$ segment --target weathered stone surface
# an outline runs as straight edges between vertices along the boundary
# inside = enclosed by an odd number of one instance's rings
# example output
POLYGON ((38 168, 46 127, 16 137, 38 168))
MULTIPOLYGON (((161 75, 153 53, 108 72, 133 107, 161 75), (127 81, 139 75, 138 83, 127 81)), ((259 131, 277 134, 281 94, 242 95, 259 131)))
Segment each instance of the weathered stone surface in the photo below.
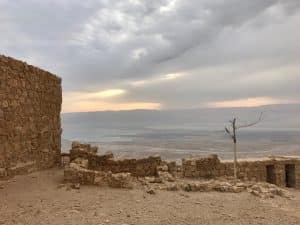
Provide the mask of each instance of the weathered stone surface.
POLYGON ((76 159, 81 161, 77 164, 82 164, 83 160, 88 160, 84 163, 88 162, 88 165, 85 164, 84 167, 87 169, 97 171, 102 171, 116 173, 131 173, 134 177, 152 176, 156 176, 158 175, 157 171, 157 167, 161 165, 162 161, 160 156, 151 156, 147 158, 137 159, 124 159, 114 158, 113 154, 109 153, 102 155, 97 155, 97 148, 93 147, 88 144, 81 144, 78 142, 72 142, 72 148, 70 151, 70 161, 74 163, 76 159))
POLYGON ((178 191, 179 189, 178 185, 175 183, 170 183, 172 184, 167 184, 166 189, 168 191, 178 191))
POLYGON ((82 168, 80 164, 72 163, 64 170, 64 178, 65 182, 75 184, 87 184, 101 186, 107 186, 115 188, 124 188, 129 189, 133 188, 133 178, 130 173, 116 173, 114 174, 110 172, 97 171, 85 169, 86 168, 82 168))
POLYGON ((87 169, 88 169, 88 159, 79 158, 75 158, 77 159, 73 160, 73 163, 75 163, 81 167, 87 169))
POLYGON ((149 194, 152 195, 156 194, 155 190, 151 188, 149 188, 145 191, 149 194))
POLYGON ((181 189, 185 191, 196 191, 203 192, 212 191, 237 193, 248 190, 252 193, 258 196, 276 196, 274 195, 286 196, 284 190, 279 188, 274 185, 264 183, 257 187, 253 185, 260 181, 266 182, 266 166, 274 163, 275 173, 275 181, 279 184, 286 181, 282 177, 285 170, 285 165, 295 164, 295 188, 299 183, 299 167, 300 160, 296 158, 282 158, 275 160, 272 158, 254 161, 240 161, 238 165, 239 167, 239 174, 242 179, 237 180, 233 179, 231 174, 233 165, 232 162, 221 162, 215 154, 207 157, 184 159, 182 167, 182 176, 180 176, 179 167, 174 162, 169 163, 161 160, 161 158, 157 156, 150 157, 142 159, 120 159, 114 158, 112 154, 97 155, 95 151, 90 151, 93 147, 75 142, 71 150, 71 161, 70 166, 65 169, 65 180, 69 182, 85 184, 103 185, 112 187, 125 188, 131 188, 133 180, 144 187, 162 190, 176 190, 181 189), (185 178, 193 178, 192 180, 185 178))
POLYGON ((173 175, 175 175, 177 172, 178 167, 175 161, 171 161, 173 162, 168 162, 167 164, 168 168, 168 172, 172 174, 173 175))
POLYGON ((98 148, 95 146, 92 147, 90 144, 83 144, 79 142, 75 141, 73 142, 72 143, 72 148, 70 151, 70 161, 72 161, 78 158, 89 159, 97 154, 98 148))
POLYGON ((276 196, 278 196, 289 199, 293 198, 293 197, 288 191, 278 187, 278 186, 272 184, 261 182, 260 182, 252 185, 247 188, 248 192, 252 194, 261 198, 273 198, 276 196))
POLYGON ((60 115, 62 98, 61 83, 61 79, 45 71, 29 65, 23 62, 4 56, 0 56, 0 144, 0 170, 7 170, 4 174, 8 175, 26 172, 26 169, 20 169, 19 165, 23 163, 33 162, 35 168, 40 169, 49 168, 60 162, 61 136, 61 132, 60 115))
POLYGON ((150 183, 163 183, 163 179, 160 177, 147 177, 145 178, 147 182, 148 181, 150 183))
MULTIPOLYGON (((273 166, 274 173, 272 182, 277 185, 283 187, 287 186, 286 173, 286 166, 291 164, 294 168, 294 173, 289 175, 293 182, 293 187, 300 188, 300 159, 293 157, 270 157, 262 159, 239 160, 237 165, 238 173, 238 178, 245 181, 262 182, 268 182, 267 173, 267 166, 273 166)), ((216 155, 212 155, 207 157, 190 158, 182 160, 182 173, 183 177, 192 178, 208 178, 233 177, 233 161, 220 161, 216 155)))
POLYGON ((219 158, 215 155, 211 155, 207 157, 202 157, 187 159, 183 159, 182 162, 182 168, 183 176, 186 177, 197 177, 212 178, 217 176, 220 165, 221 164, 219 158))
POLYGON ((159 171, 158 174, 161 179, 165 181, 172 182, 176 181, 175 180, 174 176, 168 172, 165 172, 159 171))
POLYGON ((70 163, 69 167, 66 167, 64 171, 64 180, 67 182, 73 183, 88 184, 94 184, 95 182, 95 175, 96 175, 95 171, 90 170, 82 168, 81 166, 75 163, 70 163))
POLYGON ((69 166, 65 167, 64 174, 65 182, 74 183, 98 185, 99 186, 107 186, 117 188, 133 188, 133 180, 137 181, 137 177, 142 177, 151 176, 155 181, 160 180, 160 184, 164 180, 169 181, 174 181, 173 176, 167 172, 169 168, 165 162, 163 168, 164 172, 160 170, 160 176, 158 176, 158 169, 156 169, 162 165, 161 157, 156 156, 140 159, 115 159, 111 153, 103 155, 97 155, 95 148, 87 144, 82 144, 78 142, 73 142, 70 152, 70 161, 69 166))
POLYGON ((117 188, 122 188, 131 189, 133 188, 133 184, 132 179, 134 178, 132 178, 130 173, 117 173, 115 174, 109 173, 108 178, 108 184, 110 187, 117 188))

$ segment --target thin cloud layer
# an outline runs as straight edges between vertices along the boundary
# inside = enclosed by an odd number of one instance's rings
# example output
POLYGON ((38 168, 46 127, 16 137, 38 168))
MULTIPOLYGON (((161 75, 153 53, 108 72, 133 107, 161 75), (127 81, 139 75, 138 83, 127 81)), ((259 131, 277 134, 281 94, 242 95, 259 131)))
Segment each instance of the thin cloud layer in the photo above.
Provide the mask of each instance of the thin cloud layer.
POLYGON ((265 104, 292 102, 299 102, 298 86, 300 79, 300 67, 299 63, 300 53, 300 2, 296 0, 254 0, 250 1, 230 0, 226 1, 214 0, 189 1, 177 0, 159 0, 155 1, 123 0, 108 1, 104 0, 87 1, 69 0, 44 1, 32 0, 16 1, 0 0, 0 45, 1 53, 18 58, 56 73, 63 78, 64 98, 64 111, 77 111, 117 109, 124 109, 126 105, 139 108, 187 108, 238 102, 242 105, 241 99, 263 99, 265 104))

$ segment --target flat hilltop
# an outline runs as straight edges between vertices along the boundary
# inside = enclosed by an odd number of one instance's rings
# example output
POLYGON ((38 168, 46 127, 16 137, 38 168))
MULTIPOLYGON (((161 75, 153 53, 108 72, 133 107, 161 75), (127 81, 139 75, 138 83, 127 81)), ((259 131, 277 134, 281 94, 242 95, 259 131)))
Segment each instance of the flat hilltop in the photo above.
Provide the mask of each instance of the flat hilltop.
POLYGON ((31 224, 56 225, 149 225, 185 224, 192 225, 233 225, 240 224, 255 225, 259 224, 268 225, 300 225, 300 190, 289 189, 294 198, 288 199, 277 196, 273 198, 263 199, 246 192, 236 193, 204 192, 158 191, 154 194, 149 194, 139 189, 114 189, 105 187, 87 186, 82 186, 77 190, 60 185, 63 181, 63 172, 59 168, 16 177, 11 180, 0 182, 0 224, 9 225, 27 225, 31 224))

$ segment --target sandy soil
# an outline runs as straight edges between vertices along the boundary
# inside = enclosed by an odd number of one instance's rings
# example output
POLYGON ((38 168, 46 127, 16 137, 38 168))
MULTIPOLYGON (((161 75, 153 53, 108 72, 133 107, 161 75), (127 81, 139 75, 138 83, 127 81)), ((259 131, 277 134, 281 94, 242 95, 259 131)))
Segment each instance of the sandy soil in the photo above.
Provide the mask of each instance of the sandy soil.
POLYGON ((190 193, 159 191, 154 195, 147 194, 142 190, 125 190, 85 186, 81 186, 80 190, 61 188, 57 186, 62 182, 63 176, 62 170, 54 169, 23 176, 19 176, 8 182, 0 182, 0 224, 11 225, 41 225, 45 224, 58 225, 99 225, 103 224, 126 225, 160 225, 175 224, 182 225, 186 224, 193 225, 235 225, 239 224, 244 225, 257 224, 268 225, 300 225, 300 191, 291 190, 296 199, 290 200, 279 197, 273 199, 263 200, 248 193, 219 193, 215 192, 205 193, 190 193))

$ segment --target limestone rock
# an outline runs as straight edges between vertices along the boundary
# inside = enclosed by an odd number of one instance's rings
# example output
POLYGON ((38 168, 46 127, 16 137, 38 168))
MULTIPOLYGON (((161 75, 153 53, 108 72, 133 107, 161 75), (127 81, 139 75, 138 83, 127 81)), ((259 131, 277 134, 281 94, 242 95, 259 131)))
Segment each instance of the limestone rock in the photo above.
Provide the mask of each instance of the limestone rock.
POLYGON ((132 189, 133 187, 132 178, 130 173, 117 173, 115 174, 109 174, 108 177, 108 184, 110 187, 117 188, 123 188, 132 189))
POLYGON ((77 158, 72 162, 75 163, 81 167, 87 169, 88 169, 88 159, 78 158, 77 158))
POLYGON ((167 191, 175 191, 179 190, 178 185, 175 183, 170 183, 172 184, 168 184, 166 188, 167 191))
POLYGON ((147 179, 149 183, 163 183, 163 178, 161 177, 151 177, 147 179))
POLYGON ((172 175, 168 172, 158 172, 159 177, 163 180, 166 181, 170 182, 174 182, 175 180, 176 179, 172 176, 174 175, 172 175))
POLYGON ((76 184, 71 184, 71 186, 70 187, 74 189, 80 189, 80 183, 74 183, 76 184))
POLYGON ((151 195, 152 195, 156 194, 155 190, 151 188, 147 189, 146 192, 151 195))

